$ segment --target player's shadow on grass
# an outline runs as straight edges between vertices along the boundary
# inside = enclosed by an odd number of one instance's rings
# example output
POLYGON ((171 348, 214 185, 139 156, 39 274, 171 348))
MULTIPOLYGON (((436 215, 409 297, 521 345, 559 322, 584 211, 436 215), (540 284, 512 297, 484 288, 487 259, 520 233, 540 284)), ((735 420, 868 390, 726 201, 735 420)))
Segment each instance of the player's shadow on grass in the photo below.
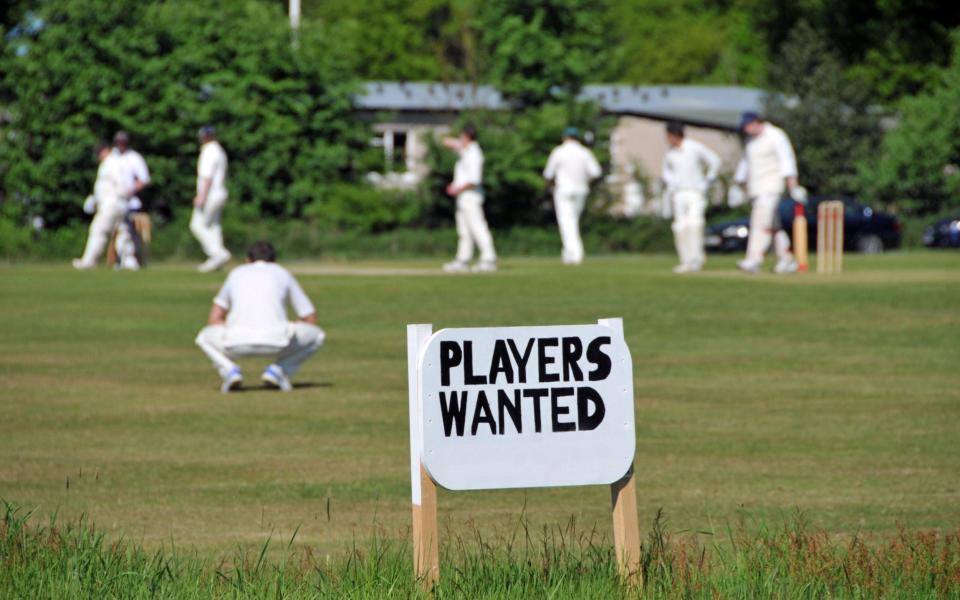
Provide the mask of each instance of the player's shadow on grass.
POLYGON ((296 390, 300 389, 321 388, 329 388, 333 387, 333 384, 329 382, 297 382, 292 384, 295 391, 296 390))
MULTIPOLYGON (((255 385, 246 385, 231 391, 230 394, 253 392, 280 392, 276 388, 268 386, 265 384, 255 385)), ((292 384, 294 392, 303 390, 325 388, 332 388, 333 384, 329 382, 297 382, 292 384)))

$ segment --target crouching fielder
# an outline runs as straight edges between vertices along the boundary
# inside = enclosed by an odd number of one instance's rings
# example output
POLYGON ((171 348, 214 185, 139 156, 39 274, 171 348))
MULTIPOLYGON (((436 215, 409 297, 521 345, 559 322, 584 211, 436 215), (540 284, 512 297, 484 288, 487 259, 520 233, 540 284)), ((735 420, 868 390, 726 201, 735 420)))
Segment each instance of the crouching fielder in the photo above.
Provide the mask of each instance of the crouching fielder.
POLYGON ((207 325, 197 336, 196 343, 211 360, 223 380, 221 391, 225 393, 240 387, 243 380, 241 369, 234 361, 243 357, 270 357, 275 360, 262 373, 261 380, 269 386, 284 391, 292 390, 291 380, 304 361, 319 349, 325 338, 324 332, 316 326, 316 310, 295 278, 286 269, 275 263, 275 250, 269 242, 257 241, 248 250, 246 264, 232 270, 213 302, 207 325), (299 319, 295 322, 288 322, 286 308, 288 302, 299 319))
POLYGON ((117 248, 122 261, 134 260, 135 248, 127 227, 122 227, 127 211, 127 201, 125 179, 121 166, 108 144, 101 142, 96 146, 95 151, 99 164, 93 195, 89 196, 84 205, 84 211, 90 214, 96 212, 90 225, 85 249, 82 258, 72 260, 73 267, 83 270, 95 268, 99 258, 112 238, 115 231, 117 232, 117 248))
POLYGON ((749 273, 759 272, 772 238, 777 258, 774 271, 781 274, 796 272, 797 264, 790 250, 790 238, 782 228, 778 213, 779 202, 786 188, 797 202, 805 202, 807 192, 798 184, 798 172, 794 150, 785 132, 772 124, 764 121, 754 112, 744 112, 741 118, 740 128, 747 138, 743 157, 735 173, 735 181, 744 187, 753 204, 750 221, 748 244, 745 259, 737 263, 740 269, 749 273))
POLYGON ((704 248, 704 235, 706 200, 706 192, 718 173, 721 163, 719 156, 702 143, 685 138, 684 125, 678 121, 670 121, 666 127, 666 138, 670 147, 664 159, 662 177, 673 204, 674 220, 672 226, 679 262, 673 271, 678 273, 701 271, 705 261, 704 248))

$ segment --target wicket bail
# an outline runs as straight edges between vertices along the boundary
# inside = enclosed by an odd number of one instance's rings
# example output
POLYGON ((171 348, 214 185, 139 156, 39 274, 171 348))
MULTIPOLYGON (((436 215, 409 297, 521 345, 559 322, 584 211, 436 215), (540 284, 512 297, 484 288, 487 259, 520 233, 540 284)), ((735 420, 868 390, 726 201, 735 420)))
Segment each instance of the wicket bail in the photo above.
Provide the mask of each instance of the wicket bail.
POLYGON ((835 273, 842 272, 844 237, 844 205, 842 201, 825 201, 818 204, 817 217, 817 273, 835 273))

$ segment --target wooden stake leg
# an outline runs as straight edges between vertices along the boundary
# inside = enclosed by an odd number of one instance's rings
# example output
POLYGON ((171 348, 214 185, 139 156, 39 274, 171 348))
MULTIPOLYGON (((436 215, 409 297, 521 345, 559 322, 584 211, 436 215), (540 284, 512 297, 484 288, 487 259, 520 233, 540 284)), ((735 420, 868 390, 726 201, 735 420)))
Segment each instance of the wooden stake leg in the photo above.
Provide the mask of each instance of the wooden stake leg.
POLYGON ((638 586, 642 585, 641 552, 634 473, 632 465, 626 476, 611 485, 611 494, 615 548, 618 565, 621 576, 631 583, 638 586))
POLYGON ((420 468, 421 486, 421 505, 413 504, 413 524, 414 566, 415 575, 422 580, 424 587, 428 590, 432 588, 439 578, 439 567, 436 487, 423 466, 421 464, 420 468))

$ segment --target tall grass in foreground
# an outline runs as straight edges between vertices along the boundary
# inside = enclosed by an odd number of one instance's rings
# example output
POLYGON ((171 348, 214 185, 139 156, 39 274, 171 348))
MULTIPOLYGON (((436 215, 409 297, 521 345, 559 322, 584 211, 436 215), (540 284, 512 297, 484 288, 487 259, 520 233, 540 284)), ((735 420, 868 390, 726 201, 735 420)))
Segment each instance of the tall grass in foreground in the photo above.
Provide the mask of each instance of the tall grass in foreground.
MULTIPOLYGON (((643 555, 644 586, 632 589, 619 580, 610 542, 594 532, 579 532, 573 522, 532 535, 522 519, 516 531, 495 540, 452 538, 441 545, 442 579, 434 594, 438 598, 763 598, 772 597, 791 598, 960 598, 960 531, 945 534, 929 531, 905 531, 881 539, 858 536, 842 540, 808 528, 800 516, 780 529, 736 527, 724 533, 725 542, 699 543, 694 535, 678 539, 666 532, 659 514, 652 524, 643 555)), ((148 552, 136 545, 109 541, 85 520, 59 525, 54 517, 47 525, 32 525, 29 513, 7 503, 0 529, 0 598, 414 598, 426 596, 411 575, 409 541, 377 538, 333 561, 315 557, 308 548, 293 548, 293 538, 284 545, 279 559, 267 559, 268 544, 256 552, 239 551, 231 559, 212 564, 182 550, 148 552)))

